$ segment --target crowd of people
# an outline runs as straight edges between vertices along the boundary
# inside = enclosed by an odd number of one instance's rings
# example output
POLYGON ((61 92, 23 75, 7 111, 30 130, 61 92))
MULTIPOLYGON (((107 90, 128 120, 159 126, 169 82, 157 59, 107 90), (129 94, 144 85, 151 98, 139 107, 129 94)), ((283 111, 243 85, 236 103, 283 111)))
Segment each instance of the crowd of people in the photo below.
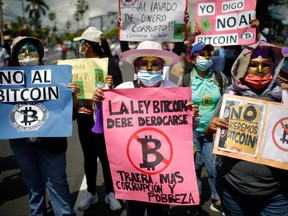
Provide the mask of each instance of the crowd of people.
MULTIPOLYGON (((255 98, 280 103, 288 103, 288 48, 274 45, 267 42, 259 36, 255 44, 243 47, 239 46, 226 46, 221 48, 225 64, 220 71, 214 70, 213 65, 217 59, 212 60, 215 47, 210 44, 198 43, 189 44, 188 62, 183 71, 188 70, 179 78, 178 85, 163 77, 164 68, 175 65, 179 60, 179 56, 184 49, 184 43, 176 44, 173 51, 165 50, 160 43, 153 41, 144 41, 139 44, 136 49, 130 49, 127 42, 122 41, 120 59, 132 65, 134 69, 135 79, 123 83, 122 74, 119 64, 113 57, 106 38, 101 30, 94 27, 88 27, 81 35, 73 40, 79 42, 79 53, 81 58, 108 58, 108 74, 105 81, 108 89, 151 88, 191 87, 192 101, 187 104, 192 113, 194 123, 192 144, 196 147, 195 155, 191 154, 195 161, 195 169, 200 199, 202 194, 202 170, 204 162, 207 170, 211 201, 211 210, 227 216, 275 215, 288 216, 288 174, 286 170, 223 156, 215 163, 212 151, 215 134, 218 128, 227 129, 229 125, 227 121, 219 117, 223 95, 228 94, 255 98)), ((70 194, 66 171, 66 159, 67 139, 63 137, 29 137, 9 140, 10 145, 21 170, 23 180, 29 192, 30 215, 46 215, 46 189, 55 215, 75 215, 70 198, 70 194)), ((79 204, 78 209, 83 211, 99 201, 96 184, 97 172, 97 159, 99 158, 102 166, 106 194, 105 201, 113 212, 123 208, 116 198, 106 148, 104 132, 98 133, 91 131, 95 123, 95 115, 101 110, 96 108, 105 98, 105 93, 102 88, 96 88, 90 100, 77 99, 77 93, 81 87, 74 83, 66 83, 73 96, 74 114, 73 118, 77 120, 79 137, 84 159, 84 171, 86 178, 87 194, 79 204)), ((26 36, 19 36, 12 41, 10 56, 4 49, 0 52, 1 66, 34 66, 43 64, 44 51, 43 46, 37 38, 26 36)), ((148 216, 169 216, 169 205, 150 203, 132 200, 126 200, 126 207, 127 216, 144 216, 146 210, 148 216)), ((199 206, 190 206, 186 213, 190 215, 202 215, 201 201, 199 206)), ((251 25, 258 28, 259 24, 258 20, 252 20, 251 25)))

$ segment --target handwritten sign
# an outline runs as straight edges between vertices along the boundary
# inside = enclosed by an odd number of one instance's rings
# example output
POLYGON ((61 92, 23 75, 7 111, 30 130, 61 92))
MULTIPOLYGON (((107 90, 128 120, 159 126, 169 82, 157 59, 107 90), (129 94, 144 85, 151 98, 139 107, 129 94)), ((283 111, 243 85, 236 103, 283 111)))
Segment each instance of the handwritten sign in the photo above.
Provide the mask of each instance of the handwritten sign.
POLYGON ((283 104, 245 97, 230 95, 224 95, 220 113, 220 117, 229 122, 229 126, 228 129, 218 129, 216 136, 213 153, 217 154, 249 161, 270 166, 288 170, 288 160, 287 156, 288 148, 288 118, 286 117, 288 114, 288 106, 283 104))
POLYGON ((98 86, 98 83, 105 83, 105 79, 108 74, 108 58, 81 58, 79 59, 58 60, 57 64, 60 65, 71 65, 72 67, 72 77, 73 83, 78 83, 81 87, 81 91, 77 94, 77 98, 80 99, 87 99, 91 100, 93 92, 98 86))
POLYGON ((192 133, 192 121, 191 112, 186 108, 186 103, 191 100, 191 88, 136 88, 134 89, 123 89, 113 90, 105 92, 105 99, 103 102, 103 108, 104 130, 107 150, 113 181, 116 197, 120 199, 129 200, 136 200, 154 203, 158 203, 178 205, 195 205, 199 204, 199 197, 194 164, 192 133))
POLYGON ((150 40, 178 42, 183 41, 185 37, 185 28, 184 19, 185 11, 187 7, 187 0, 134 0, 130 1, 126 0, 119 0, 119 5, 121 20, 121 28, 119 28, 119 32, 120 40, 127 41, 141 41, 150 40))
POLYGON ((0 139, 5 139, 31 137, 66 137, 72 135, 72 94, 71 90, 66 88, 67 84, 71 82, 71 66, 54 66, 51 65, 47 66, 19 67, 0 67, 0 117, 1 121, 0 128, 0 139))
POLYGON ((242 45, 255 43, 256 39, 256 29, 250 27, 250 21, 256 17, 256 0, 247 1, 239 0, 234 0, 230 1, 224 0, 198 0, 196 3, 196 23, 201 27, 202 31, 201 35, 196 36, 196 42, 203 42, 206 44, 211 44, 217 46, 238 45, 242 45))

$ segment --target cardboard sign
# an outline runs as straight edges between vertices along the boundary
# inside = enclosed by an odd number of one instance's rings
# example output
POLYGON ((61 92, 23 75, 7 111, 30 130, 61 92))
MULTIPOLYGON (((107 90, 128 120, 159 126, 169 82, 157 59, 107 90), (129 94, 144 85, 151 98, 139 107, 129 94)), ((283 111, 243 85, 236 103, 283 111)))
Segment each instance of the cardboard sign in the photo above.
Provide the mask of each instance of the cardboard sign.
POLYGON ((124 89, 112 90, 105 92, 105 99, 103 102, 103 109, 104 129, 106 145, 114 186, 116 198, 126 200, 135 200, 154 203, 159 203, 177 205, 195 205, 199 204, 199 197, 194 164, 192 133, 192 119, 191 112, 186 108, 186 103, 191 100, 191 88, 136 88, 134 89, 124 89))
POLYGON ((71 66, 57 66, 47 65, 49 66, 17 67, 0 67, 0 117, 1 121, 0 128, 0 139, 22 138, 29 137, 66 137, 72 135, 72 107, 73 103, 72 98, 72 91, 66 87, 72 81, 71 70, 71 66))
POLYGON ((230 123, 228 129, 218 129, 215 140, 213 153, 226 156, 274 167, 288 170, 288 117, 288 106, 283 104, 245 97, 224 94, 220 115, 220 119, 221 117, 230 123))
POLYGON ((105 79, 108 74, 108 58, 82 58, 78 59, 58 60, 57 64, 60 65, 71 65, 72 67, 72 77, 73 83, 78 83, 81 87, 81 91, 77 94, 77 98, 80 99, 86 99, 91 100, 93 93, 94 89, 98 87, 98 83, 105 83, 105 79))
POLYGON ((196 35, 195 43, 202 42, 206 44, 211 44, 215 46, 242 45, 255 43, 256 39, 256 29, 250 27, 250 21, 254 18, 256 18, 256 0, 247 1, 239 0, 234 0, 230 1, 224 0, 198 0, 195 7, 196 9, 196 23, 200 26, 202 30, 201 35, 196 35))
POLYGON ((121 28, 119 28, 119 40, 126 41, 144 41, 149 40, 164 41, 179 42, 184 40, 185 36, 185 31, 186 27, 184 21, 185 11, 187 7, 187 0, 134 0, 130 1, 126 0, 119 0, 119 13, 121 17, 121 28))

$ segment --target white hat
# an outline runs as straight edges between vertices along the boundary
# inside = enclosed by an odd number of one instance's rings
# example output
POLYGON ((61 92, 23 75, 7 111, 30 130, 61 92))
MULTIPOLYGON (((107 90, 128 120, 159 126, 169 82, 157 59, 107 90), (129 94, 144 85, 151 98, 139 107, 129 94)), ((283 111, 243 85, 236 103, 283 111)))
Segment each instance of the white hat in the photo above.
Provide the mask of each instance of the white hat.
POLYGON ((171 51, 163 50, 162 46, 158 42, 150 41, 143 41, 145 42, 141 42, 138 46, 137 49, 126 51, 122 53, 121 58, 122 60, 127 62, 133 64, 136 59, 140 57, 148 57, 146 56, 156 57, 164 60, 165 61, 164 66, 167 66, 175 64, 179 62, 179 56, 171 51))
POLYGON ((77 41, 78 41, 83 39, 89 41, 99 43, 101 43, 101 39, 103 35, 103 32, 102 32, 95 27, 88 27, 82 34, 80 37, 77 37, 72 40, 77 41))

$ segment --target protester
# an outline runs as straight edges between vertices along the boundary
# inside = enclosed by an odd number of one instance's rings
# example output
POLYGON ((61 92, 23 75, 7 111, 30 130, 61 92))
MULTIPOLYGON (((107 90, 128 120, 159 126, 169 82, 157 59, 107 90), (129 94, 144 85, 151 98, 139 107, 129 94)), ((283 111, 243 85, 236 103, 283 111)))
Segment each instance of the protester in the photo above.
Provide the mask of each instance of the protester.
MULTIPOLYGON (((288 174, 287 170, 283 170, 234 158, 223 156, 221 161, 219 161, 219 170, 217 173, 217 188, 221 198, 224 210, 226 215, 242 215, 246 216, 257 215, 288 215, 288 187, 287 189, 288 174)), ((265 42, 261 41, 244 49, 235 62, 232 69, 232 85, 228 87, 226 93, 236 95, 249 97, 272 101, 280 103, 282 90, 278 83, 279 65, 283 60, 283 56, 281 53, 281 48, 265 42)), ((213 117, 205 131, 206 137, 212 140, 214 134, 218 128, 228 128, 228 122, 218 117, 222 101, 219 101, 213 117)))
MULTIPOLYGON (((122 53, 121 59, 124 61, 134 65, 134 72, 138 75, 136 80, 123 83, 116 87, 117 89, 124 88, 146 88, 157 87, 161 88, 176 87, 175 84, 167 80, 163 80, 161 76, 163 67, 175 64, 179 61, 179 56, 174 53, 169 51, 163 50, 160 44, 156 42, 150 41, 145 41, 140 43, 136 49, 127 51, 122 53)), ((168 215, 169 206, 163 204, 149 203, 137 201, 128 200, 126 206, 127 216, 144 216, 145 210, 147 210, 147 216, 164 216, 168 215)), ((93 94, 93 102, 98 103, 104 99, 104 92, 100 89, 96 89, 93 94)), ((187 106, 191 106, 194 113, 194 116, 198 116, 198 107, 194 105, 190 102, 187 106)))
MULTIPOLYGON (((203 156, 205 162, 212 201, 211 210, 218 212, 222 212, 221 202, 216 190, 214 175, 215 175, 215 166, 212 161, 212 155, 213 143, 207 140, 204 136, 204 131, 210 120, 223 91, 227 86, 227 77, 221 72, 214 73, 211 68, 213 64, 211 52, 215 49, 211 44, 207 45, 201 42, 194 45, 191 50, 191 62, 193 67, 190 73, 183 76, 179 79, 178 86, 181 87, 185 86, 191 87, 192 95, 192 101, 194 104, 199 106, 200 113, 202 116, 200 119, 200 123, 196 130, 193 133, 193 141, 196 146, 195 160, 195 164, 198 187, 200 197, 202 194, 202 184, 201 175, 203 162, 202 158, 203 156)), ((191 206, 188 211, 189 214, 196 215, 201 213, 201 205, 197 206, 191 206)))
POLYGON ((10 57, 5 47, 0 46, 0 66, 8 66, 9 64, 9 57, 10 57))
MULTIPOLYGON (((99 198, 98 197, 96 189, 97 163, 98 156, 102 165, 106 195, 105 198, 105 202, 110 205, 110 209, 114 211, 122 208, 121 205, 114 195, 114 191, 106 149, 104 137, 104 133, 99 133, 97 134, 91 131, 95 123, 93 117, 94 110, 93 109, 91 100, 82 100, 78 99, 75 105, 77 108, 78 113, 77 114, 78 132, 84 157, 84 167, 87 184, 87 196, 78 204, 78 209, 83 211, 89 208, 93 204, 97 203, 99 198)), ((80 41, 79 53, 82 57, 89 58, 101 58, 108 57, 108 73, 107 80, 109 88, 119 85, 122 81, 122 75, 119 66, 113 59, 107 39, 104 36, 102 32, 95 27, 88 27, 81 36, 74 39, 74 41, 80 41)))
MULTIPOLYGON (((213 65, 212 67, 214 71, 219 71, 223 72, 226 77, 228 78, 228 82, 227 86, 231 85, 232 81, 231 80, 231 72, 232 66, 235 61, 242 50, 242 46, 240 45, 226 45, 228 46, 223 46, 219 47, 219 54, 213 53, 214 56, 212 57, 213 65)), ((259 29, 260 21, 255 18, 250 21, 250 27, 256 29, 256 41, 258 41, 262 40, 266 41, 266 38, 260 33, 259 29)), ((191 71, 192 67, 191 60, 189 62, 189 57, 186 62, 184 73, 188 73, 191 71)), ((200 35, 202 31, 201 27, 197 24, 196 25, 194 29, 194 35, 200 35)))
MULTIPOLYGON (((174 47, 172 48, 172 52, 176 54, 180 57, 181 53, 182 54, 184 47, 184 41, 182 42, 176 42, 174 43, 174 47)), ((163 69, 162 78, 166 80, 171 80, 169 79, 171 70, 173 66, 173 65, 168 66, 170 67, 164 67, 163 69)), ((120 47, 122 52, 124 52, 130 50, 128 41, 120 41, 120 47)), ((187 24, 190 18, 189 12, 185 11, 184 21, 186 25, 187 24)), ((167 42, 162 42, 162 47, 165 47, 162 49, 166 48, 164 49, 169 51, 167 42)), ((119 15, 118 20, 118 28, 121 28, 121 18, 119 15)))
MULTIPOLYGON (((56 216, 71 215, 75 215, 70 200, 70 194, 66 171, 66 158, 65 154, 67 147, 67 139, 64 137, 31 137, 27 138, 21 138, 9 140, 11 148, 19 165, 23 180, 28 190, 29 194, 30 215, 46 215, 46 189, 47 189, 50 202, 56 216)), ((29 66, 42 65, 44 50, 42 44, 37 38, 20 36, 13 40, 11 47, 11 66, 29 66)))

